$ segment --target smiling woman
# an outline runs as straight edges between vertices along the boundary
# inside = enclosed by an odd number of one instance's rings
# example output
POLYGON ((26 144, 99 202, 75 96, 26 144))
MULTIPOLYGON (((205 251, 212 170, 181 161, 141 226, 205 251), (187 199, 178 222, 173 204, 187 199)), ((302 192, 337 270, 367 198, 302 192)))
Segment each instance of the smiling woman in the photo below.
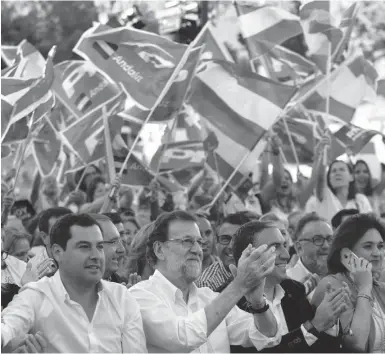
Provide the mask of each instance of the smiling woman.
POLYGON ((30 244, 32 237, 25 232, 23 232, 16 228, 10 227, 5 227, 3 234, 4 235, 3 252, 10 255, 15 257, 27 263, 31 255, 29 254, 30 248, 30 244))

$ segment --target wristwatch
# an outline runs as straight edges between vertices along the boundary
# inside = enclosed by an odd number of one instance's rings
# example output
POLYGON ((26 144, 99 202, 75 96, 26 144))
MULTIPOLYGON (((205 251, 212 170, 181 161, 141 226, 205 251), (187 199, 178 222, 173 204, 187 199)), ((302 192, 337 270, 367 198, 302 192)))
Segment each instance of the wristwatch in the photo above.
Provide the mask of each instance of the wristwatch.
POLYGON ((267 297, 263 296, 263 302, 259 303, 255 308, 250 302, 248 305, 248 312, 252 314, 261 314, 265 312, 269 309, 269 305, 266 300, 266 298, 267 297))
POLYGON ((314 326, 311 322, 312 321, 306 321, 303 325, 306 331, 311 334, 318 338, 319 338, 320 334, 320 333, 314 326))

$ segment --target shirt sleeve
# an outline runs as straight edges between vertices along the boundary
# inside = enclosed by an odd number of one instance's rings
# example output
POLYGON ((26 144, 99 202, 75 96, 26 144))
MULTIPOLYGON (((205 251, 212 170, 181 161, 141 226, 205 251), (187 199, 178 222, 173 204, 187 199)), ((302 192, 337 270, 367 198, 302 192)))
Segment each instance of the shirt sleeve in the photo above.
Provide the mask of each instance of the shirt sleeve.
POLYGON ((302 326, 300 327, 306 342, 307 343, 309 347, 313 345, 317 340, 318 338, 314 336, 314 335, 310 333, 305 329, 304 325, 300 325, 302 326))
POLYGON ((361 194, 357 194, 356 196, 359 206, 360 212, 363 213, 369 213, 373 212, 372 206, 371 205, 368 199, 365 195, 361 194))
POLYGON ((207 320, 205 310, 202 309, 194 313, 190 313, 185 316, 177 316, 172 309, 168 307, 164 300, 148 290, 135 286, 129 290, 139 304, 142 317, 144 330, 146 335, 147 343, 153 346, 164 349, 168 352, 189 352, 199 347, 207 341, 207 320))
POLYGON ((282 326, 279 321, 277 321, 278 325, 277 334, 273 337, 267 337, 260 332, 256 327, 254 321, 254 316, 242 310, 235 306, 226 317, 226 322, 231 346, 232 345, 239 345, 245 347, 251 347, 253 346, 259 351, 265 348, 274 347, 280 343, 282 335, 282 326))
POLYGON ((126 309, 123 332, 122 337, 122 345, 123 353, 147 353, 146 342, 146 338, 144 334, 142 319, 140 309, 138 303, 128 291, 126 291, 125 302, 125 309, 126 309))
POLYGON ((1 333, 2 347, 6 346, 12 339, 25 336, 33 327, 35 322, 35 308, 39 307, 42 299, 41 294, 31 289, 26 289, 15 296, 12 301, 2 312, 1 333))

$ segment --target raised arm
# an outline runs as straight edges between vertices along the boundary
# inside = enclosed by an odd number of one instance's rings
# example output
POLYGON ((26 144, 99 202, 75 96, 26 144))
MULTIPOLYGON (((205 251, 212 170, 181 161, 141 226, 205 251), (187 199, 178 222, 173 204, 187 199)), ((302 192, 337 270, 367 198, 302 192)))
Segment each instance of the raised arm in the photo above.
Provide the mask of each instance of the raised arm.
POLYGON ((317 199, 322 202, 324 198, 326 187, 327 189, 326 178, 326 167, 325 162, 327 164, 330 147, 330 137, 327 135, 325 135, 322 140, 320 147, 320 163, 317 164, 315 171, 315 191, 317 199))

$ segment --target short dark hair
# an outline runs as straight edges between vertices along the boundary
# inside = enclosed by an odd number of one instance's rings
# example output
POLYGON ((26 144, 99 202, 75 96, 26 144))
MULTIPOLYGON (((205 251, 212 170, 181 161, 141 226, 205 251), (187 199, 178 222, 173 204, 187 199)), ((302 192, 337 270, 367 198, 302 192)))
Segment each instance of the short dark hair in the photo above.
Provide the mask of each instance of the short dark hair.
POLYGON ((259 215, 250 211, 240 211, 242 212, 238 212, 227 215, 222 221, 222 224, 227 223, 240 226, 249 222, 259 220, 259 215))
POLYGON ((253 244, 254 239, 255 235, 268 228, 277 228, 272 222, 268 221, 251 221, 241 226, 235 233, 233 237, 233 254, 235 261, 236 265, 238 265, 238 262, 241 256, 243 251, 247 248, 249 244, 253 244))
POLYGON ((356 192, 355 185, 353 169, 352 169, 351 165, 341 160, 334 160, 329 166, 329 168, 327 174, 327 185, 334 195, 336 195, 336 191, 335 190, 332 186, 330 182, 330 176, 333 165, 337 163, 341 163, 346 165, 350 173, 353 177, 353 180, 349 183, 348 196, 348 200, 352 200, 355 199, 356 192))
POLYGON ((154 223, 154 227, 151 233, 150 233, 146 251, 147 255, 147 259, 152 263, 151 266, 155 265, 157 261, 157 257, 154 252, 154 243, 159 241, 160 242, 164 242, 168 240, 168 236, 169 226, 171 222, 180 220, 181 221, 187 221, 196 222, 196 218, 188 212, 180 210, 175 211, 162 213, 156 220, 154 223))
POLYGON ((63 207, 53 207, 55 208, 50 208, 41 212, 38 222, 38 226, 39 230, 47 234, 49 233, 49 220, 52 218, 58 218, 68 214, 72 214, 72 212, 70 209, 63 207))
POLYGON ((385 240, 385 228, 378 218, 372 214, 357 214, 352 216, 341 224, 335 232, 332 244, 330 248, 329 254, 327 262, 329 274, 334 274, 346 271, 345 267, 342 264, 340 258, 340 253, 341 249, 346 248, 352 249, 368 230, 375 229, 379 232, 383 240, 385 240))
POLYGON ((56 244, 60 246, 65 250, 67 245, 68 240, 71 238, 70 228, 75 225, 83 227, 90 227, 94 225, 98 226, 98 227, 103 235, 102 231, 97 221, 93 217, 88 214, 68 214, 59 218, 53 226, 50 231, 50 244, 52 245, 56 244))
POLYGON ((292 237, 293 241, 297 240, 300 236, 303 230, 306 226, 308 224, 311 222, 323 222, 328 223, 328 221, 320 216, 315 212, 311 212, 306 214, 299 220, 295 231, 292 237))
POLYGON ((333 229, 334 229, 338 228, 341 224, 342 223, 342 219, 347 216, 352 216, 360 213, 358 209, 342 209, 334 215, 331 221, 331 222, 333 229))
POLYGON ((101 214, 104 215, 111 219, 111 221, 115 224, 123 223, 122 222, 122 220, 119 214, 115 212, 111 212, 107 213, 105 213, 101 214))

